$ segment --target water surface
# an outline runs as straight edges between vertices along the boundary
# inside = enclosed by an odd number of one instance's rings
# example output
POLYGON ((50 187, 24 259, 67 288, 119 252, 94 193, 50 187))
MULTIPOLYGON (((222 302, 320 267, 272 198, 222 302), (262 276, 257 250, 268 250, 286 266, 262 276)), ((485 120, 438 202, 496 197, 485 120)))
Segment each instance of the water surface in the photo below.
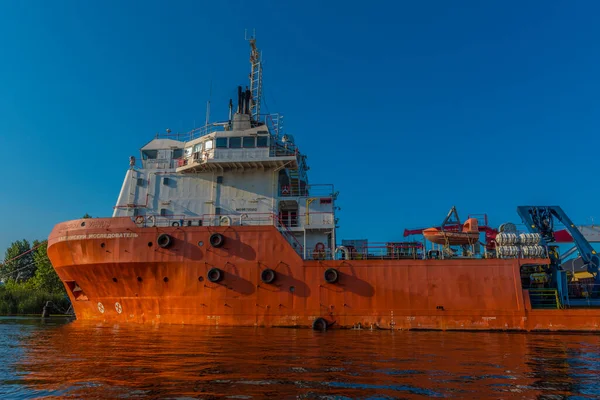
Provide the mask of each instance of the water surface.
POLYGON ((225 328, 221 327, 113 325, 58 321, 42 322, 37 319, 0 318, 0 398, 173 398, 275 398, 337 399, 354 398, 420 398, 567 399, 600 398, 600 335, 447 332, 333 331, 319 333, 306 329, 225 328))

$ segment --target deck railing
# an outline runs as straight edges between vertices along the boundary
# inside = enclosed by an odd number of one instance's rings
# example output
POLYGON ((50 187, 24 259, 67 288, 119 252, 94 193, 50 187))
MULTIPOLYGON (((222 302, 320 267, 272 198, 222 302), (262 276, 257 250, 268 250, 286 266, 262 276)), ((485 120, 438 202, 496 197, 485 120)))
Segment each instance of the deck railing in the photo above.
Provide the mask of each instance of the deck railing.
POLYGON ((423 259, 423 244, 418 242, 375 242, 359 248, 354 248, 351 246, 346 246, 350 259, 358 260, 363 259, 423 259))
POLYGON ((279 192, 279 196, 284 197, 304 197, 327 198, 331 197, 335 195, 333 184, 313 184, 311 185, 284 185, 280 186, 279 192))
POLYGON ((178 140, 176 141, 187 142, 215 132, 224 131, 226 126, 230 123, 227 122, 214 122, 216 123, 211 123, 199 128, 195 128, 187 132, 181 133, 173 133, 169 132, 164 134, 157 134, 155 138, 178 140))
POLYGON ((600 284, 590 283, 575 282, 568 284, 568 306, 573 307, 600 307, 600 284))
MULTIPOLYGON (((190 141, 215 132, 223 131, 230 126, 230 121, 220 121, 207 124, 201 127, 193 129, 187 132, 179 133, 173 133, 169 131, 163 134, 156 134, 155 138, 171 139, 186 142, 190 141)), ((270 133, 276 136, 280 139, 283 135, 281 127, 281 115, 277 114, 260 114, 260 123, 265 124, 270 133)), ((290 149, 296 149, 291 142, 287 147, 290 149)), ((294 150, 292 150, 292 154, 294 154, 294 150)))
POLYGON ((303 252, 303 247, 294 235, 284 223, 273 213, 243 213, 239 214, 228 214, 224 215, 206 214, 199 216, 175 215, 162 216, 160 215, 150 215, 131 217, 138 227, 163 227, 208 226, 246 226, 269 225, 275 226, 282 234, 298 254, 302 256, 303 252))

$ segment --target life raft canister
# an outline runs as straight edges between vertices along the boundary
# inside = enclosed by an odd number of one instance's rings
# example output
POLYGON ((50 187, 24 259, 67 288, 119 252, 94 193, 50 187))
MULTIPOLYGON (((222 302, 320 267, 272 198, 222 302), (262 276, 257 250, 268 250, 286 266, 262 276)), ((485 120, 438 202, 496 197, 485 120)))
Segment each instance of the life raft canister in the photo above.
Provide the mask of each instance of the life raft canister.
POLYGON ((281 191, 282 195, 288 195, 290 194, 290 190, 289 186, 282 186, 282 187, 281 191))

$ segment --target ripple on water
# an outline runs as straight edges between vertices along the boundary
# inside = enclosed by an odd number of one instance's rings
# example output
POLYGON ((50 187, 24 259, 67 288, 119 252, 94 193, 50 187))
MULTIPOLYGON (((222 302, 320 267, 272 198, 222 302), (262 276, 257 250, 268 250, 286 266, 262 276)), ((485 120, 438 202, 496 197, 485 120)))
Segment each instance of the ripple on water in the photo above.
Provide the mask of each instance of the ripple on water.
POLYGON ((518 396, 524 398, 600 398, 598 379, 600 373, 600 337, 592 335, 547 335, 492 333, 446 332, 330 331, 323 335, 309 330, 173 326, 107 325, 83 323, 42 324, 38 321, 0 319, 0 398, 60 397, 71 396, 79 398, 206 398, 219 397, 235 399, 266 398, 368 398, 372 399, 450 397, 477 398, 518 396))

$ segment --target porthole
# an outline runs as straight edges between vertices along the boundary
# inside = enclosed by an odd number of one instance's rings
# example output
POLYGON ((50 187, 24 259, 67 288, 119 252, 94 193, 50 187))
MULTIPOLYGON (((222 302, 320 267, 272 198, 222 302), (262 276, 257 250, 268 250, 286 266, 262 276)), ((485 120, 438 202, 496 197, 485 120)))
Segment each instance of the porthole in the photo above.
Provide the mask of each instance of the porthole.
POLYGON ((204 243, 202 242, 204 241, 199 241, 198 244, 199 247, 202 247, 204 243))
POLYGON ((116 277, 113 277, 112 280, 114 283, 117 283, 118 281, 116 277))
POLYGON ((169 280, 169 278, 168 277, 164 277, 163 280, 166 284, 169 280))
POLYGON ((198 279, 199 282, 203 282, 204 280, 203 276, 200 276, 198 279))
POLYGON ((100 247, 101 245, 101 248, 104 248, 105 247, 105 243, 101 243, 100 247))
POLYGON ((290 286, 289 290, 290 290, 291 293, 294 293, 295 291, 295 286, 290 286))
POLYGON ((138 282, 142 282, 143 281, 142 277, 138 276, 137 279, 138 282))
POLYGON ((154 242, 148 242, 147 246, 148 244, 148 247, 152 247, 153 243, 154 242))

